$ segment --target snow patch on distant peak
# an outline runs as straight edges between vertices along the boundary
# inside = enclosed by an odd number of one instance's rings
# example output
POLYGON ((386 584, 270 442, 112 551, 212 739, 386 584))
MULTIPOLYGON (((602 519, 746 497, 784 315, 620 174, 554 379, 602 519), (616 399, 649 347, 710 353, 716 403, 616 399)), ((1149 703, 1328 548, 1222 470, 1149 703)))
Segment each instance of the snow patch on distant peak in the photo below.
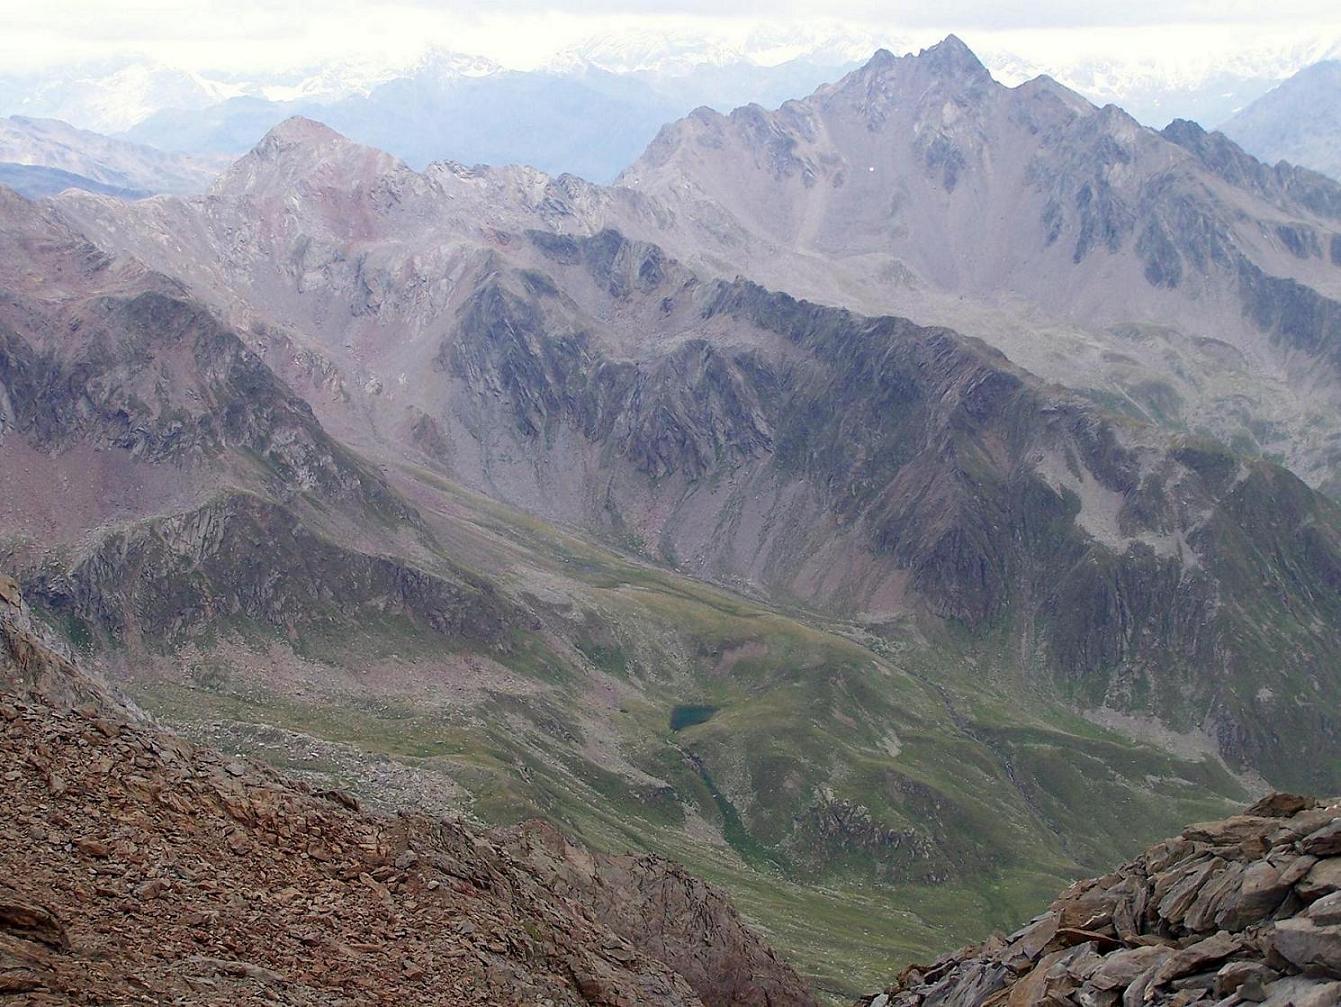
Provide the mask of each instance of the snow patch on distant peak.
POLYGON ((801 59, 822 66, 844 66, 866 60, 872 52, 882 47, 905 53, 911 48, 905 40, 854 29, 837 22, 807 22, 727 28, 719 25, 659 29, 647 28, 619 30, 595 34, 559 51, 543 68, 551 72, 568 73, 594 67, 612 73, 634 73, 670 77, 681 76, 705 68, 745 64, 768 68, 801 59))

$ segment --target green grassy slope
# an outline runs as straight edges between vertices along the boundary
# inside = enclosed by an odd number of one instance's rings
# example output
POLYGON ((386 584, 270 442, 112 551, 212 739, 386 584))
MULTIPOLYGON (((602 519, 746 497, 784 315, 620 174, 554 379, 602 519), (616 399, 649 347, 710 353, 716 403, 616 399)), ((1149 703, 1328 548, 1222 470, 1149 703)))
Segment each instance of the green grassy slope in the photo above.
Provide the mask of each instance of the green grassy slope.
MULTIPOLYGON (((1210 760, 1188 760, 1122 739, 1070 714, 1051 699, 989 685, 971 648, 894 632, 884 638, 800 612, 773 609, 599 546, 419 473, 435 506, 423 508, 447 570, 470 569, 529 615, 506 645, 482 657, 465 647, 455 653, 411 623, 382 619, 363 633, 306 628, 298 637, 196 640, 191 659, 152 662, 131 679, 133 696, 162 719, 377 797, 380 784, 360 764, 404 767, 459 788, 461 810, 498 825, 542 814, 600 848, 649 850, 673 857, 731 892, 743 910, 822 991, 841 999, 871 986, 898 966, 1028 918, 1067 880, 1090 872, 1187 820, 1210 817, 1245 796, 1239 782, 1210 760), (257 746, 251 725, 270 725, 340 744, 350 761, 297 756, 292 745, 257 746)), ((417 798, 412 787, 381 794, 389 802, 417 798)))

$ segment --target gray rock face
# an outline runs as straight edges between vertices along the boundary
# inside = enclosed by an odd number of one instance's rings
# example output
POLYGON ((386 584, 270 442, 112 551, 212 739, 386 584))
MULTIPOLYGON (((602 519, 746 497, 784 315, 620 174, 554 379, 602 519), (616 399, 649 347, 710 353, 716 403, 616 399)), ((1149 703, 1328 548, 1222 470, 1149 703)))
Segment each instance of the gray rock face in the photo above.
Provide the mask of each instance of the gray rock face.
POLYGON ((1341 823, 1341 803, 1304 801, 1291 810, 1246 815, 1191 827, 1107 875, 1072 885, 1043 916, 1018 932, 904 971, 894 985, 860 1003, 893 1007, 964 1007, 1064 1003, 1113 1007, 1143 1004, 1184 1007, 1193 1004, 1335 1004, 1341 1001, 1341 926, 1336 893, 1324 894, 1307 880, 1312 870, 1341 862, 1336 858, 1319 860, 1303 851, 1305 838, 1341 823))

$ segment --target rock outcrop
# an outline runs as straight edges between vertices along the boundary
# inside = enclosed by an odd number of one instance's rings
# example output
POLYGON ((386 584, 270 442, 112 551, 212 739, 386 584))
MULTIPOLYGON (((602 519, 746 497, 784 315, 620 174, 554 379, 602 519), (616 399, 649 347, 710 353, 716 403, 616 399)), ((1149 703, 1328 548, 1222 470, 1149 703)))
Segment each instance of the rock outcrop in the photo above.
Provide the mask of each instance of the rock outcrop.
POLYGON ((7 574, 0 573, 0 692, 40 699, 58 706, 90 705, 95 708, 107 709, 117 707, 118 702, 106 685, 76 667, 65 647, 53 638, 49 631, 34 619, 17 581, 7 574))
POLYGON ((1109 874, 1072 885, 1046 912, 1009 937, 994 936, 983 944, 945 956, 930 965, 908 967, 888 990, 860 1002, 867 1007, 1015 1007, 1073 1004, 1089 1007, 1180 1007, 1260 1003, 1277 1007, 1334 1007, 1341 1002, 1341 801, 1322 802, 1293 795, 1273 794, 1232 818, 1192 826, 1109 874))
POLYGON ((666 963, 689 982, 706 1007, 775 1007, 782 1004, 810 1007, 816 1002, 794 971, 742 923, 734 907, 721 893, 675 864, 651 855, 607 855, 575 844, 549 824, 537 819, 504 834, 504 844, 545 886, 589 910, 596 919, 640 949, 666 963))

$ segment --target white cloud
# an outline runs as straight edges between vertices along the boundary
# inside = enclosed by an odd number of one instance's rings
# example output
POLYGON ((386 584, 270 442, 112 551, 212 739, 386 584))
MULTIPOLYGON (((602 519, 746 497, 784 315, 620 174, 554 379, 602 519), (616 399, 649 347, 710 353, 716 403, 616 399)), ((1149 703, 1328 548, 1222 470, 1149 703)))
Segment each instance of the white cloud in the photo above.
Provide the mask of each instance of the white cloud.
MULTIPOLYGON (((292 69, 343 60, 402 65, 428 46, 482 55, 514 68, 531 68, 590 35, 644 31, 738 38, 757 28, 786 28, 789 21, 808 22, 817 5, 811 0, 657 0, 635 4, 622 0, 390 0, 135 0, 118 4, 102 0, 0 0, 0 65, 11 72, 59 64, 134 56, 192 70, 247 74, 292 69)), ((873 0, 831 0, 822 7, 829 23, 838 20, 875 37, 921 44, 954 30, 985 54, 1007 51, 1041 65, 1082 52, 1136 65, 1145 60, 1190 62, 1247 58, 1265 49, 1306 49, 1309 38, 1336 38, 1335 1, 1277 0, 1264 17, 1261 0, 1172 0, 1162 3, 1121 0, 941 0, 893 5, 873 0)))

